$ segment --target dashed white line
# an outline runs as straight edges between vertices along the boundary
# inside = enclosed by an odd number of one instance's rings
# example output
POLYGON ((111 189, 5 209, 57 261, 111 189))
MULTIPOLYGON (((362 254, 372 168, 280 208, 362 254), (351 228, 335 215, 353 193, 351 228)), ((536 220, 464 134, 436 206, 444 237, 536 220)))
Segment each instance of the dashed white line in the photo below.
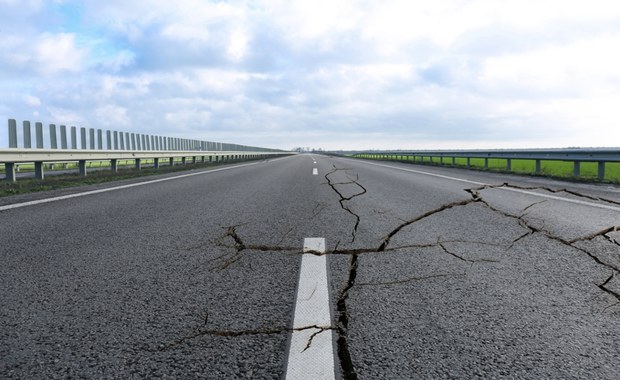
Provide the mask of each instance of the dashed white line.
POLYGON ((335 379, 335 373, 333 339, 327 275, 327 264, 326 255, 317 255, 325 252, 325 238, 305 238, 304 245, 297 293, 294 316, 293 331, 291 337, 286 373, 286 379, 295 380, 335 379))
POLYGON ((313 168, 313 170, 312 174, 314 175, 318 175, 318 170, 317 168, 313 168))

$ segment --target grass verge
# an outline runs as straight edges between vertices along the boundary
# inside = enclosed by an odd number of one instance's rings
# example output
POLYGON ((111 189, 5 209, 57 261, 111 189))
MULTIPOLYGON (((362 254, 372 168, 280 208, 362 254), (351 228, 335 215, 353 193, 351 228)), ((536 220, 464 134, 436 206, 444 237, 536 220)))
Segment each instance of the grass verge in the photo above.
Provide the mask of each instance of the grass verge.
MULTIPOLYGON (((201 163, 169 166, 161 166, 157 169, 150 167, 144 167, 140 170, 136 170, 133 166, 129 165, 125 166, 120 166, 116 173, 106 170, 88 172, 88 175, 84 177, 76 173, 52 175, 48 172, 46 177, 42 180, 31 178, 19 178, 16 182, 12 183, 5 180, 0 180, 0 197, 72 187, 96 184, 121 180, 190 170, 220 166, 227 164, 254 161, 267 158, 263 157, 259 159, 248 159, 229 161, 205 163, 201 163)), ((93 167, 105 167, 106 165, 101 166, 90 166, 93 167)))
MULTIPOLYGON (((527 159, 515 159, 511 160, 511 170, 507 171, 507 163, 505 159, 488 159, 488 168, 485 168, 485 160, 482 158, 472 158, 470 161, 470 168, 480 170, 495 171, 505 173, 512 173, 541 176, 587 182, 601 182, 598 178, 598 163, 594 162, 583 162, 580 166, 580 175, 577 177, 573 175, 573 162, 542 160, 540 173, 536 174, 536 165, 535 160, 527 159)), ((605 175, 604 182, 615 183, 620 183, 620 163, 608 162, 605 165, 605 175)), ((415 163, 438 165, 440 164, 440 157, 426 157, 416 157, 415 163)), ((451 158, 444 158, 444 165, 448 166, 467 167, 467 158, 456 158, 453 166, 451 158)), ((399 158, 392 160, 393 161, 413 163, 413 157, 404 157, 404 160, 399 158)), ((370 159, 383 160, 378 158, 364 158, 370 159)))

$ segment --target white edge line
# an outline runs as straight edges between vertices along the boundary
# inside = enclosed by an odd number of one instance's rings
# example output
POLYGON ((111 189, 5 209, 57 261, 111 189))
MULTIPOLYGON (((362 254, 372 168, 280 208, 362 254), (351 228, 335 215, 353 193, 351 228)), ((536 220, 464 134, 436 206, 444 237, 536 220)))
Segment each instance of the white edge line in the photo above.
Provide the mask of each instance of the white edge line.
MULTIPOLYGON (((570 199, 557 196, 538 193, 521 189, 513 188, 503 186, 501 187, 494 187, 494 189, 509 191, 545 198, 576 204, 599 208, 613 211, 620 212, 620 207, 583 201, 582 200, 570 199)), ((365 162, 366 164, 383 167, 420 174, 456 181, 482 186, 493 186, 490 184, 483 183, 464 179, 426 172, 412 169, 402 168, 395 166, 386 165, 369 162, 365 162)))
POLYGON ((175 176, 142 182, 130 184, 108 188, 89 191, 61 196, 13 204, 0 206, 0 211, 2 211, 41 204, 46 203, 79 197, 101 193, 118 190, 157 183, 194 176, 207 174, 215 172, 250 166, 260 163, 260 161, 246 164, 232 166, 228 167, 209 170, 175 176))

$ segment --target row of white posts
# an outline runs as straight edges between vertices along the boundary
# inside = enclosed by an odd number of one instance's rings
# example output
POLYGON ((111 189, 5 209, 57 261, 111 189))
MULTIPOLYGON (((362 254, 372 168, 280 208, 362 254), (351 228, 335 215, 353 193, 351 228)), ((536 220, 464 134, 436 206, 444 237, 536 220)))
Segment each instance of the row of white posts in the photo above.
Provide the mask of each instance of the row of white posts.
POLYGON ((160 167, 160 158, 169 159, 169 165, 174 165, 175 158, 180 158, 184 165, 189 156, 194 164, 200 156, 200 162, 216 162, 228 160, 249 159, 291 153, 278 150, 214 142, 113 131, 105 131, 92 129, 80 128, 80 148, 78 148, 78 129, 72 126, 69 130, 62 124, 58 131, 55 124, 49 124, 49 145, 44 144, 44 129, 42 123, 35 123, 35 147, 32 146, 31 122, 23 121, 23 148, 18 147, 17 122, 13 119, 9 119, 9 149, 0 149, 0 164, 4 163, 6 180, 16 182, 16 165, 20 163, 34 163, 35 178, 44 179, 44 163, 59 162, 78 162, 79 174, 86 176, 86 161, 110 161, 112 171, 118 171, 118 160, 134 160, 136 169, 141 169, 143 159, 152 159, 155 168, 160 167), (60 136, 56 135, 59 130, 60 136))

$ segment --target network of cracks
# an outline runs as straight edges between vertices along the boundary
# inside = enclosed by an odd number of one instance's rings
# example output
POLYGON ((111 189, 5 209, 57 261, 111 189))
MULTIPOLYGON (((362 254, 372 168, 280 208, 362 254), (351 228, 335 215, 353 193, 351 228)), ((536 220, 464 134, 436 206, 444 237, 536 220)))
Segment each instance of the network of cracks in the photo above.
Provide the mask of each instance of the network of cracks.
MULTIPOLYGON (((439 272, 391 280, 362 283, 358 281, 359 259, 361 255, 384 255, 410 249, 420 249, 435 248, 470 267, 499 262, 495 257, 471 257, 451 248, 456 243, 491 244, 483 241, 463 241, 438 238, 432 242, 416 244, 393 244, 397 237, 404 231, 428 219, 449 211, 474 206, 481 207, 503 218, 515 221, 522 228, 522 233, 507 242, 497 243, 506 250, 510 250, 529 237, 537 235, 579 252, 609 271, 609 275, 603 282, 596 284, 600 291, 616 300, 606 308, 620 308, 620 287, 611 285, 620 271, 618 260, 589 249, 586 243, 596 241, 614 247, 620 247, 620 225, 611 225, 588 235, 568 239, 527 218, 529 211, 546 200, 541 200, 528 204, 517 212, 502 210, 486 200, 483 194, 485 190, 506 188, 554 194, 564 193, 573 198, 580 198, 601 204, 618 205, 620 202, 591 196, 564 189, 553 189, 546 187, 520 187, 506 183, 489 185, 464 189, 468 194, 466 199, 450 202, 405 220, 386 234, 376 246, 350 249, 339 248, 340 243, 325 252, 305 252, 320 255, 348 255, 348 270, 344 283, 337 296, 334 325, 328 326, 306 326, 295 329, 288 326, 278 326, 234 331, 209 329, 209 315, 205 315, 203 325, 179 339, 161 345, 157 350, 166 351, 193 339, 205 336, 236 337, 251 335, 281 334, 310 329, 318 330, 308 340, 306 349, 310 347, 315 336, 326 331, 334 331, 337 335, 337 350, 343 379, 357 379, 357 374, 351 356, 348 343, 349 315, 347 304, 351 290, 357 286, 385 286, 430 280, 440 277, 467 277, 467 270, 460 272, 439 272)), ((209 260, 210 270, 215 271, 225 270, 240 262, 248 252, 267 252, 291 254, 302 254, 300 248, 278 244, 266 245, 247 242, 239 235, 238 226, 223 226, 224 233, 216 240, 209 243, 227 249, 226 253, 209 260)), ((359 176, 350 169, 335 167, 324 175, 325 181, 323 185, 327 186, 336 194, 339 206, 353 221, 349 236, 344 241, 355 243, 362 218, 352 205, 355 199, 364 196, 368 191, 360 181, 359 176), (346 179, 339 182, 335 177, 346 179)), ((310 218, 315 218, 325 208, 318 203, 310 218)))

